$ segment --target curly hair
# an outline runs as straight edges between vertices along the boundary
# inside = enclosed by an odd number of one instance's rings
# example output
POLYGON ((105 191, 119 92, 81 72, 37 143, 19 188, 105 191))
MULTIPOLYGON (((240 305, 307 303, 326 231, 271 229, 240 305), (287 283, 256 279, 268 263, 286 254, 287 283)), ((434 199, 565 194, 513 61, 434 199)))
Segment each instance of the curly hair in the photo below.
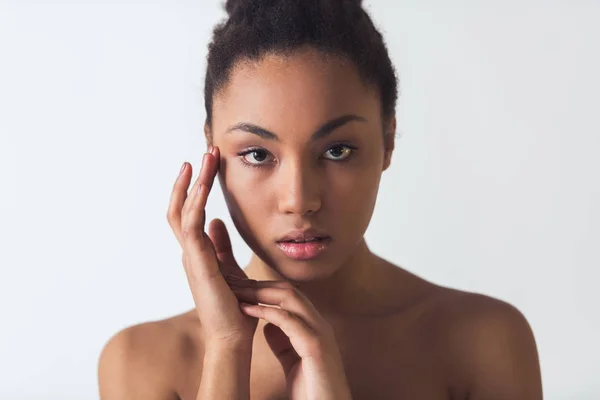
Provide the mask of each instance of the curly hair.
POLYGON ((234 64, 241 60, 259 60, 268 53, 287 55, 301 47, 310 46, 324 53, 340 56, 352 62, 356 67, 361 78, 368 84, 378 89, 382 111, 382 121, 386 121, 394 115, 398 93, 398 84, 395 71, 382 36, 363 7, 360 0, 227 0, 225 6, 229 18, 214 27, 212 40, 208 47, 207 66, 204 89, 207 127, 212 128, 212 110, 214 94, 227 85, 234 64))

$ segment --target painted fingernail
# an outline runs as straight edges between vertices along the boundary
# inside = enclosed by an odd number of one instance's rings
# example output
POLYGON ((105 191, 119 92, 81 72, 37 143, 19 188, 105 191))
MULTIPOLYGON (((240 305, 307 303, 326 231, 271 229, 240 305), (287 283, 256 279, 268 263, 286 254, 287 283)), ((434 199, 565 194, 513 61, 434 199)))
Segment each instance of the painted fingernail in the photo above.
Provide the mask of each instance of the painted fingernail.
POLYGON ((184 162, 180 170, 179 176, 180 175, 184 172, 184 171, 186 167, 186 163, 184 162))

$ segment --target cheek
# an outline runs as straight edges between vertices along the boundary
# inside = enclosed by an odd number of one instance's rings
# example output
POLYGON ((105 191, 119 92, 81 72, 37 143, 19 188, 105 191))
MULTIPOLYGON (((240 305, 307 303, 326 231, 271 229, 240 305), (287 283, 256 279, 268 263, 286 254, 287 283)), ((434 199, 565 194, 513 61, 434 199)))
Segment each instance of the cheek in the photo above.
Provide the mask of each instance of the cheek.
POLYGON ((342 246, 354 246, 364 235, 369 225, 374 210, 381 177, 381 169, 373 162, 359 167, 333 173, 328 178, 330 185, 328 196, 327 219, 335 230, 342 246))
POLYGON ((325 191, 328 219, 335 221, 345 231, 349 233, 353 232, 360 235, 364 234, 372 216, 374 209, 382 171, 375 168, 367 167, 354 170, 336 171, 329 171, 327 178, 327 187, 325 191))
POLYGON ((222 184, 224 196, 229 208, 229 210, 233 217, 246 219, 260 217, 267 209, 269 191, 267 187, 268 180, 263 179, 258 171, 254 171, 251 167, 237 166, 235 160, 230 160, 226 163, 222 176, 222 184))

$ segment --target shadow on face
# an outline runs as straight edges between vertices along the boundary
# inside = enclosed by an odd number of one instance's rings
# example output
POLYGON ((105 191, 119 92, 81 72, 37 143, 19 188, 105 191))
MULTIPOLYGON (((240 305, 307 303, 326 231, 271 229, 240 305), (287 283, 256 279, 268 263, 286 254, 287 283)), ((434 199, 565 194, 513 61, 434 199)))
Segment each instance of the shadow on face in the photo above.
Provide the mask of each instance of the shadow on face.
POLYGON ((352 256, 361 243, 373 211, 382 171, 387 167, 393 146, 385 145, 378 91, 362 81, 355 67, 349 61, 308 48, 286 55, 268 54, 258 61, 239 62, 231 72, 229 83, 214 97, 211 137, 212 144, 219 147, 221 154, 220 181, 231 216, 240 234, 255 253, 270 266, 289 279, 301 281, 329 276, 352 256), (280 241, 290 234, 308 229, 327 239, 325 248, 312 257, 295 257, 282 250, 280 241))

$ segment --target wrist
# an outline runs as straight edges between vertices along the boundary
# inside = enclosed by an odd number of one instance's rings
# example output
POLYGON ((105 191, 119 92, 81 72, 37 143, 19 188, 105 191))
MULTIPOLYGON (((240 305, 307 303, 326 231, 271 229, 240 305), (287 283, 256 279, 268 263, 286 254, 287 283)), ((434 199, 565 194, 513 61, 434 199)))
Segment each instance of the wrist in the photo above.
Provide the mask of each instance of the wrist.
POLYGON ((330 386, 332 396, 331 399, 352 399, 349 383, 346 375, 343 361, 341 356, 335 352, 329 352, 331 353, 326 353, 317 358, 312 358, 309 362, 309 369, 313 371, 317 376, 323 377, 327 377, 326 381, 321 383, 326 387, 330 386))
POLYGON ((249 398, 249 388, 252 352, 252 345, 245 341, 217 340, 209 340, 206 337, 204 345, 205 348, 202 363, 203 363, 201 382, 196 399, 230 399, 249 398))
POLYGON ((205 352, 208 352, 220 354, 235 354, 242 355, 246 354, 251 355, 252 353, 252 348, 253 338, 248 339, 242 338, 232 338, 224 339, 218 338, 220 339, 208 339, 205 343, 205 352))

